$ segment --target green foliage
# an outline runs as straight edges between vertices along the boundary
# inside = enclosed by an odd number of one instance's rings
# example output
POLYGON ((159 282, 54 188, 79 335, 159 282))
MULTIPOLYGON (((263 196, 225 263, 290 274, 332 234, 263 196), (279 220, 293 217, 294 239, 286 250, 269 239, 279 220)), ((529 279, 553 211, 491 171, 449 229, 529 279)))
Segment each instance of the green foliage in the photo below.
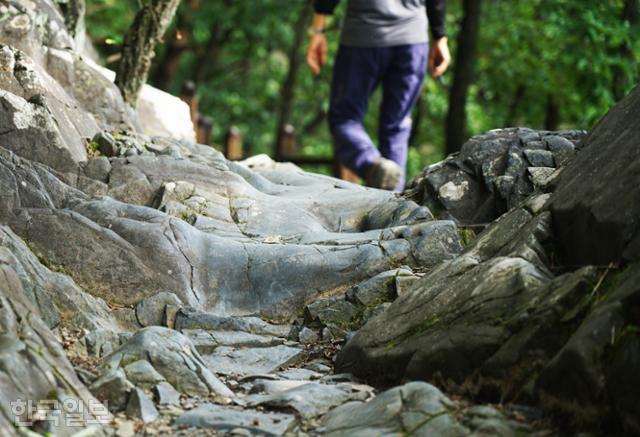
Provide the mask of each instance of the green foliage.
MULTIPOLYGON (((475 80, 467 104, 469 134, 477 134, 494 128, 517 125, 539 128, 557 122, 560 128, 589 128, 636 83, 639 75, 640 29, 631 25, 624 15, 624 0, 599 1, 543 0, 484 0, 482 12, 475 80), (551 116, 557 107, 557 121, 551 116)), ((220 144, 229 126, 236 125, 242 130, 247 153, 272 153, 282 89, 290 63, 289 55, 294 41, 294 25, 308 0, 214 1, 200 0, 199 10, 191 10, 189 0, 181 5, 173 34, 178 30, 188 36, 178 60, 178 67, 168 83, 158 81, 158 74, 152 74, 156 84, 176 94, 186 80, 197 80, 201 111, 214 120, 213 140, 220 144)), ((314 77, 304 65, 296 79, 294 107, 291 123, 297 128, 301 154, 309 156, 332 156, 332 146, 326 122, 313 123, 328 106, 332 62, 338 47, 340 19, 346 8, 343 0, 327 36, 330 43, 328 61, 320 77, 314 77)), ((448 106, 448 94, 453 78, 450 71, 441 84, 427 78, 422 95, 422 111, 415 113, 417 131, 414 135, 408 168, 409 176, 416 174, 427 164, 443 158, 443 128, 448 106)), ((104 42, 119 44, 138 7, 137 0, 87 0, 87 28, 94 41, 107 53, 113 53, 104 42)), ((456 38, 462 13, 462 1, 450 0, 447 20, 452 49, 455 56, 456 38)), ((372 97, 366 125, 375 140, 380 93, 372 97)), ((160 48, 156 61, 156 73, 171 62, 167 46, 160 48)), ((296 48, 297 56, 304 58, 305 46, 296 48)))

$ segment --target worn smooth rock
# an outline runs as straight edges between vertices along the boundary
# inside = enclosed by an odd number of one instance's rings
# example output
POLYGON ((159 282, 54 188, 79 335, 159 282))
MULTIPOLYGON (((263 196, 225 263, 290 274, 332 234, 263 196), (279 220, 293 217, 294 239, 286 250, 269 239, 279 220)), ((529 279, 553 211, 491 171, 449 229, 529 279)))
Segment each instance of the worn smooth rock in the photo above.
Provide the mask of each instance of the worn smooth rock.
POLYGON ((153 387, 153 391, 154 397, 155 402, 160 405, 180 405, 180 393, 170 384, 164 381, 153 387))
POLYGON ((111 369, 100 376, 89 388, 96 398, 106 403, 110 411, 115 412, 121 411, 125 409, 130 394, 135 388, 131 382, 127 380, 125 373, 122 369, 111 369))
POLYGON ((151 399, 139 388, 135 388, 129 397, 126 409, 126 414, 130 417, 139 419, 146 423, 152 422, 160 417, 158 410, 155 407, 151 399))
POLYGON ((405 433, 423 436, 433 435, 452 436, 463 436, 469 433, 454 417, 455 405, 436 388, 426 383, 413 382, 384 392, 368 403, 360 402, 350 402, 336 408, 327 414, 323 420, 322 425, 323 435, 334 436, 344 435, 363 436, 401 435, 405 433))
POLYGON ((174 293, 168 292, 162 292, 142 300, 136 307, 136 317, 141 326, 162 326, 165 319, 165 311, 167 306, 182 306, 182 302, 174 293))
POLYGON ((190 340, 178 332, 165 328, 155 326, 141 329, 122 346, 105 359, 104 367, 108 369, 116 369, 120 367, 125 367, 134 362, 141 360, 147 360, 157 372, 182 393, 206 395, 211 393, 227 397, 233 396, 232 392, 212 374, 190 340))
POLYGON ((242 399, 242 402, 249 406, 255 407, 260 405, 275 408, 293 409, 302 417, 306 419, 318 416, 327 412, 334 407, 340 405, 357 396, 358 395, 353 393, 350 384, 344 384, 328 385, 315 382, 310 382, 282 391, 270 394, 260 395, 250 395, 242 399))
POLYGON ((295 421, 295 417, 292 415, 277 413, 268 413, 251 410, 237 410, 210 404, 205 404, 178 417, 175 422, 175 426, 188 426, 192 427, 213 429, 222 432, 229 432, 235 429, 241 429, 246 430, 253 434, 260 434, 278 436, 283 435, 295 421))
POLYGON ((292 347, 284 345, 277 346, 262 348, 244 348, 218 347, 213 354, 208 354, 203 356, 205 362, 211 371, 218 374, 247 376, 253 374, 275 373, 280 367, 293 364, 302 357, 304 350, 297 347, 292 347))
POLYGON ((165 381, 165 378, 155 370, 149 362, 145 360, 139 360, 126 365, 124 369, 127 379, 137 386, 145 388, 150 388, 161 382, 165 381))

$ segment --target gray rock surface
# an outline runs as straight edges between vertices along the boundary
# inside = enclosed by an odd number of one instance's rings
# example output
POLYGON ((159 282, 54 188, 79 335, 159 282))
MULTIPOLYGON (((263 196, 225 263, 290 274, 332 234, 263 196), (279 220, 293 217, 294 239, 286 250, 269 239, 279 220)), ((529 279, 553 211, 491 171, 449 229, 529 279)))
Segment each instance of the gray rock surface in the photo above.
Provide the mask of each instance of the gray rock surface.
POLYGON ((640 260, 640 195, 638 191, 638 175, 640 171, 640 127, 637 122, 637 112, 640 107, 640 87, 636 87, 630 94, 606 115, 583 142, 583 151, 563 172, 558 190, 554 194, 550 207, 562 246, 560 255, 565 263, 572 264, 607 264, 611 262, 640 260))
POLYGON ((575 146, 587 133, 580 131, 563 131, 557 132, 537 131, 521 128, 511 128, 492 131, 472 138, 462 146, 461 152, 457 155, 449 157, 442 162, 428 167, 410 183, 404 195, 429 208, 438 217, 450 217, 464 224, 478 224, 489 223, 507 211, 519 205, 536 188, 545 188, 534 183, 533 175, 527 172, 527 167, 543 167, 552 168, 566 164, 574 154, 575 146))
POLYGON ((89 388, 96 398, 103 402, 108 406, 109 410, 115 413, 124 410, 126 407, 130 394, 135 388, 131 382, 127 380, 125 373, 122 369, 110 369, 102 374, 89 388))
MULTIPOLYGON (((134 179, 155 190, 178 173, 192 175, 193 184, 209 189, 209 198, 222 202, 217 212, 226 214, 226 225, 216 228, 195 226, 156 210, 119 202, 105 197, 90 199, 58 179, 44 168, 23 161, 9 153, 0 151, 0 183, 19 188, 0 200, 0 222, 8 223, 19 235, 28 236, 33 248, 52 264, 63 266, 80 286, 98 296, 108 296, 113 302, 131 305, 160 291, 172 289, 185 304, 223 314, 291 312, 310 296, 363 279, 390 268, 391 263, 431 265, 454 256, 462 248, 453 222, 435 221, 375 230, 360 230, 358 226, 371 208, 378 204, 392 201, 399 206, 407 204, 388 193, 351 186, 336 191, 333 180, 301 173, 278 173, 279 178, 288 177, 288 185, 279 185, 237 164, 229 163, 210 149, 198 158, 207 161, 206 165, 187 159, 178 160, 164 156, 127 158, 130 163, 113 164, 112 174, 128 168, 137 173, 134 179), (229 214, 233 213, 247 216, 236 223, 229 214), (233 199, 254 205, 241 208, 233 199), (271 242, 275 235, 282 239, 282 243, 271 242), (358 265, 354 270, 344 266, 358 265)), ((151 192, 136 192, 129 201, 149 202, 151 192)), ((128 188, 120 192, 125 198, 128 188)))
POLYGON ((138 387, 149 388, 166 380, 162 375, 158 373, 148 361, 144 360, 139 360, 124 366, 124 371, 128 380, 138 387))
POLYGON ((245 348, 219 347, 211 354, 207 354, 203 356, 204 361, 212 372, 219 374, 245 376, 258 374, 273 373, 282 367, 293 364, 302 358, 303 352, 301 348, 282 345, 260 348, 245 348))
POLYGON ((149 326, 163 326, 166 319, 165 314, 166 307, 171 305, 179 307, 182 306, 182 302, 174 293, 168 292, 161 292, 157 294, 144 299, 136 306, 136 317, 140 325, 144 327, 149 326))
MULTIPOLYGON (((16 435, 18 431, 13 422, 15 414, 12 410, 14 406, 18 408, 17 413, 26 422, 30 421, 26 413, 26 400, 57 400, 61 402, 66 399, 78 405, 82 403, 84 411, 84 417, 104 423, 111 421, 111 416, 78 379, 60 344, 40 317, 38 308, 29 298, 27 293, 23 288, 21 279, 10 261, 0 256, 0 359, 2 363, 0 367, 0 435, 16 435), (22 399, 24 403, 12 406, 11 402, 19 402, 22 399)), ((52 431, 61 434, 68 434, 73 431, 61 420, 57 425, 53 424, 52 431)))
POLYGON ((129 397, 126 409, 126 413, 129 417, 138 418, 145 423, 152 422, 159 418, 160 414, 154 405, 152 400, 139 388, 135 388, 129 397))
POLYGON ((179 391, 193 395, 203 395, 214 394, 226 397, 233 396, 232 392, 210 371, 190 340, 178 332, 165 328, 155 326, 142 329, 135 334, 131 339, 105 359, 103 364, 105 369, 112 369, 125 368, 132 363, 141 360, 147 360, 154 369, 179 391))
POLYGON ((332 410, 323 420, 323 435, 334 436, 348 435, 353 436, 379 436, 400 435, 404 434, 426 436, 430 435, 453 436, 463 436, 468 435, 468 431, 455 419, 455 405, 436 388, 426 383, 414 382, 384 392, 368 403, 358 402, 350 402, 332 410))
POLYGON ((162 405, 180 405, 180 393, 170 384, 164 381, 156 385, 153 389, 154 399, 157 404, 162 405))
POLYGON ((176 419, 175 425, 180 426, 186 426, 211 429, 222 432, 228 432, 238 429, 248 430, 250 434, 260 435, 275 436, 283 435, 296 419, 292 415, 277 413, 267 413, 249 410, 244 411, 210 404, 206 404, 188 412, 176 419))
POLYGON ((329 385, 316 382, 309 382, 286 390, 275 393, 250 395, 242 399, 242 403, 252 407, 260 406, 265 406, 282 409, 294 409, 303 419, 309 419, 318 416, 327 412, 332 408, 342 404, 357 397, 357 393, 353 393, 350 384, 341 384, 329 385))
MULTIPOLYGON (((17 274, 26 297, 39 311, 40 317, 52 328, 62 322, 67 326, 92 330, 97 329, 116 330, 117 322, 109 313, 109 308, 103 300, 86 293, 68 276, 60 272, 53 272, 41 263, 30 247, 9 228, 5 226, 0 226, 0 262, 4 263, 11 267, 17 274)), ((60 266, 50 265, 54 270, 60 266)))
MULTIPOLYGON (((638 258, 634 253, 638 223, 636 211, 638 188, 635 165, 640 135, 634 117, 640 110, 640 90, 635 90, 606 116, 582 143, 580 153, 567 164, 550 194, 532 197, 488 226, 458 258, 435 267, 377 317, 372 318, 343 348, 336 361, 338 371, 350 372, 371 381, 393 383, 407 379, 434 381, 472 397, 502 402, 539 403, 574 429, 616 429, 631 433, 638 432, 637 412, 629 394, 640 389, 630 367, 639 359, 636 320, 632 314, 639 295, 638 258)), ((542 136, 542 143, 566 164, 566 154, 573 153, 573 142, 557 136, 542 136)), ((511 151, 506 166, 517 166, 516 151, 511 151)))

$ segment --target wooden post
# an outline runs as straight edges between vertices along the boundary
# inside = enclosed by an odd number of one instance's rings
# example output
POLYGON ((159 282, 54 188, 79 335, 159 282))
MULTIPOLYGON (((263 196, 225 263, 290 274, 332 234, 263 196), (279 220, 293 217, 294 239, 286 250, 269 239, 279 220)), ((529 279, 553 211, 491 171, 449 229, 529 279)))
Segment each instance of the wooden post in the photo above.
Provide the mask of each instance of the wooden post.
POLYGON ((295 135, 295 128, 290 124, 285 124, 282 129, 279 142, 277 146, 276 155, 276 160, 281 161, 285 161, 297 157, 297 151, 295 135))
POLYGON ((243 150, 241 134, 239 128, 235 126, 230 127, 225 136, 224 147, 224 152, 227 159, 232 160, 239 160, 243 159, 243 150))
POLYGON ((210 145, 211 143, 211 136, 213 125, 213 121, 210 117, 198 114, 197 118, 198 120, 196 134, 196 139, 199 144, 210 145))

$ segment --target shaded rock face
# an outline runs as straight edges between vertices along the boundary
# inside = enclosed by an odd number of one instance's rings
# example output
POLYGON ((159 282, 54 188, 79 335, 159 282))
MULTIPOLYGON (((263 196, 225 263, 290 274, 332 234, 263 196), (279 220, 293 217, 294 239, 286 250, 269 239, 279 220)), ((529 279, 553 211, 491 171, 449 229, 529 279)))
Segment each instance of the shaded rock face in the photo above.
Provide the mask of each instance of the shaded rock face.
POLYGON ((439 217, 452 218, 463 224, 488 224, 517 205, 536 190, 546 192, 552 187, 556 169, 566 164, 574 153, 577 143, 587 134, 582 131, 535 131, 523 128, 511 128, 493 131, 472 138, 462 146, 460 153, 447 158, 442 162, 428 167, 410 183, 404 195, 429 208, 439 217))
POLYGON ((560 187, 553 197, 551 207, 558 236, 561 242, 561 256, 566 264, 607 264, 611 262, 627 262, 640 260, 640 193, 637 186, 640 176, 640 124, 637 119, 640 106, 640 87, 637 88, 621 102, 598 124, 584 141, 584 150, 562 174, 560 187))
MULTIPOLYGON (((532 196, 493 223, 471 243, 459 257, 435 267, 377 317, 370 320, 344 347, 337 358, 337 371, 351 372, 370 381, 393 383, 407 379, 427 380, 478 399, 495 402, 539 403, 571 426, 590 428, 607 425, 609 431, 639 433, 637 404, 630 400, 640 389, 637 378, 630 370, 640 355, 637 326, 640 297, 640 266, 634 252, 638 218, 635 199, 640 200, 636 165, 638 149, 637 115, 640 111, 640 90, 636 89, 604 118, 582 144, 581 152, 561 173, 555 193, 532 196)), ((568 143, 554 136, 548 147, 569 152, 568 143)))
MULTIPOLYGON (((57 401, 61 404, 67 399, 73 406, 82 403, 85 419, 109 423, 111 417, 78 379, 60 344, 40 317, 40 312, 35 302, 30 301, 29 293, 23 289, 21 277, 14 268, 19 253, 15 256, 10 256, 4 245, 0 248, 0 427, 1 435, 15 435, 21 427, 14 424, 16 418, 24 423, 22 429, 32 427, 35 415, 28 413, 27 401, 44 400, 57 401)), ((58 435, 70 435, 74 432, 73 428, 65 427, 66 420, 60 420, 57 426, 53 422, 51 431, 58 435)), ((37 296, 40 292, 31 290, 37 296)), ((81 412, 77 410, 70 413, 81 412)))

